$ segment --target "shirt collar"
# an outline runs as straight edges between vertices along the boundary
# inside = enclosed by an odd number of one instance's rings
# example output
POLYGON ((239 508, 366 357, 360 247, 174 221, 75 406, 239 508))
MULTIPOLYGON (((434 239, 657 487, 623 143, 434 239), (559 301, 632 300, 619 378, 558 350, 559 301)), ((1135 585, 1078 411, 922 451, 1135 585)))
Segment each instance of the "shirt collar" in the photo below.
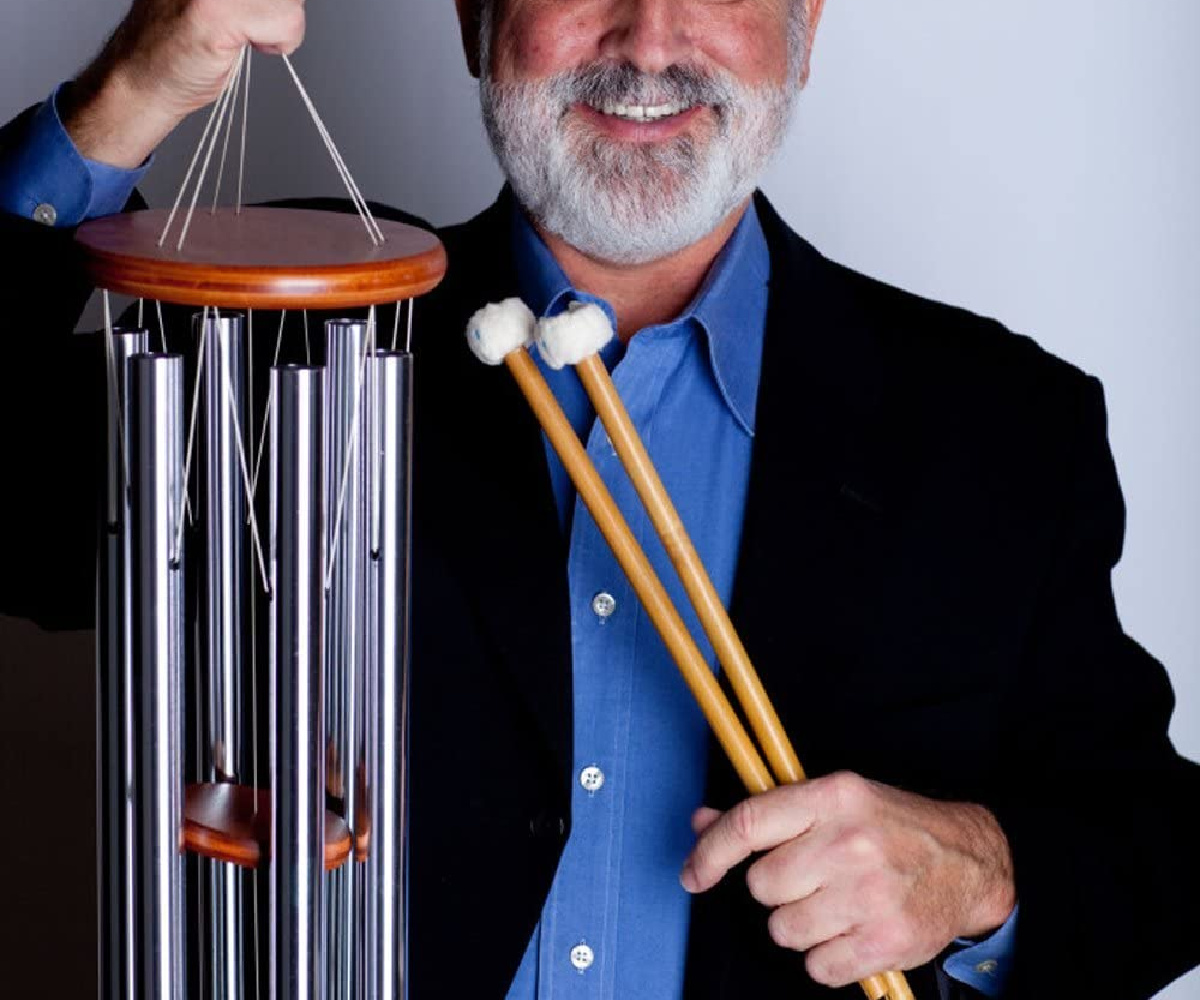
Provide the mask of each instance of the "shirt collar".
MULTIPOLYGON (((755 204, 751 203, 715 260, 698 292, 679 317, 664 326, 697 327, 704 332, 715 383, 732 416, 753 437, 767 305, 767 287, 770 269, 769 252, 755 204)), ((606 301, 574 289, 547 246, 514 199, 512 245, 521 296, 537 317, 560 314, 574 300, 593 302, 603 307, 615 325, 614 313, 606 301)), ((611 365, 619 353, 615 341, 601 356, 611 365)))

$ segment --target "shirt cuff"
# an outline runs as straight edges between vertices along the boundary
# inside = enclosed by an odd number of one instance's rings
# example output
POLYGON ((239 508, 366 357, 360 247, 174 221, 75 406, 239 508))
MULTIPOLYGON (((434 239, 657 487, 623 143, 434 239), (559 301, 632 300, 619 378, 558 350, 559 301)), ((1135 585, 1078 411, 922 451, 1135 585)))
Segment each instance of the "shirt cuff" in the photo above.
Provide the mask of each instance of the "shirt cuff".
POLYGON ((72 227, 86 220, 120 212, 150 165, 152 158, 138 168, 130 170, 88 160, 81 155, 63 126, 56 106, 61 86, 34 113, 22 142, 0 160, 0 210, 56 227, 72 227))
POLYGON ((981 942, 975 943, 960 939, 956 944, 967 945, 944 960, 943 969, 948 976, 990 998, 997 998, 1002 996, 1015 955, 1015 937, 1019 906, 1016 906, 1002 926, 981 942))

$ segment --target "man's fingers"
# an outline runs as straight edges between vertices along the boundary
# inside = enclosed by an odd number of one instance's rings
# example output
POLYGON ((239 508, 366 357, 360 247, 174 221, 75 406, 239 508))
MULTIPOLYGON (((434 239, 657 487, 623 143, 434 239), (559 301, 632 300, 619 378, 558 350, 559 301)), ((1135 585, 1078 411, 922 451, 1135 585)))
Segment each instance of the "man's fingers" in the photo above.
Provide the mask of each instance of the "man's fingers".
POLYGON ((691 826, 693 833, 697 836, 702 835, 722 815, 721 811, 710 807, 700 807, 691 815, 691 826))
POLYGON ((782 844, 753 863, 746 873, 747 886, 753 898, 763 905, 773 908, 809 897, 825 884, 826 877, 821 856, 827 837, 823 835, 828 826, 782 844))
POLYGON ((768 930, 772 939, 777 945, 791 950, 805 952, 850 932, 855 924, 848 901, 837 896, 833 890, 820 890, 807 898, 776 908, 768 918, 768 930))
POLYGON ((255 0, 245 5, 240 12, 240 25, 247 39, 258 49, 265 52, 290 54, 301 45, 305 32, 305 14, 304 5, 293 0, 255 0))
POLYGON ((689 892, 704 891, 716 884, 729 870, 754 852, 772 849, 782 843, 807 832, 815 821, 806 787, 798 785, 773 790, 743 801, 716 820, 703 834, 685 864, 680 881, 689 892))
POLYGON ((815 982, 833 988, 843 987, 878 974, 889 969, 906 969, 920 963, 907 960, 910 947, 907 936, 899 927, 885 927, 868 932, 861 928, 855 928, 809 950, 805 960, 806 969, 815 982))

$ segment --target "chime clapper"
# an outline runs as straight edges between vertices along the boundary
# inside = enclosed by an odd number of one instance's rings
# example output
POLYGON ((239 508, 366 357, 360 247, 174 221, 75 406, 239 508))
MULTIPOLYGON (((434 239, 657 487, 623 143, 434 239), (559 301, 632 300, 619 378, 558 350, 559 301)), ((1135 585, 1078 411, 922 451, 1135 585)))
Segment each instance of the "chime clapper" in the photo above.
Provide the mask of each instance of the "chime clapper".
MULTIPOLYGON (((646 609, 718 739, 751 794, 768 790, 776 784, 695 643, 527 349, 535 339, 546 363, 553 368, 574 364, 680 575, 722 663, 730 673, 738 699, 769 754, 780 782, 803 781, 803 771, 738 637, 597 353, 614 335, 606 315, 598 307, 576 303, 567 313, 537 323, 527 306, 517 298, 480 309, 467 325, 467 341, 473 353, 488 365, 505 364, 512 373, 583 500, 646 609)), ((912 994, 902 973, 886 973, 866 979, 860 984, 869 1000, 912 1000, 912 994)))

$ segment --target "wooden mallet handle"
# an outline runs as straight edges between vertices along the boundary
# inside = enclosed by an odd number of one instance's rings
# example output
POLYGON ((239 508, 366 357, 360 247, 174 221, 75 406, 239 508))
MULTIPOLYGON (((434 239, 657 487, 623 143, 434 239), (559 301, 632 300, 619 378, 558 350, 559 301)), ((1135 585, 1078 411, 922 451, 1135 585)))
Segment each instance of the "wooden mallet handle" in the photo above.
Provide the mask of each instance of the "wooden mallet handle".
MULTIPOLYGON (((749 792, 755 794, 774 787, 775 783, 673 605, 549 387, 527 351, 521 348, 508 355, 504 360, 572 480, 578 492, 666 644, 711 727, 749 792)), ((860 984, 869 1000, 912 1000, 912 995, 900 973, 866 979, 860 984)), ((782 737, 773 741, 777 751, 786 751, 795 763, 791 772, 801 781, 804 775, 777 718, 742 648, 748 692, 756 685, 760 698, 782 737)), ((690 541, 686 541, 698 566, 704 572, 690 541)), ((738 648, 742 647, 730 623, 729 631, 738 648)), ((724 611, 713 591, 713 603, 724 611)), ((645 464, 652 473, 654 468, 646 456, 645 464)), ((624 413, 614 388, 611 393, 624 413)), ((680 537, 687 539, 680 522, 680 537)), ((666 497, 655 473, 654 479, 666 497)), ((665 504, 674 512, 668 497, 665 504)))
MULTIPOLYGON (((805 775, 796 753, 729 616, 652 461, 599 355, 591 355, 575 366, 586 391, 675 568, 722 667, 778 781, 781 785, 804 781, 805 775)), ((863 990, 871 1000, 912 1000, 911 992, 902 973, 889 973, 864 981, 863 990)))
POLYGON ((662 638, 722 746, 747 788, 754 792, 766 791, 775 784, 757 749, 695 643, 661 583, 534 361, 523 347, 511 353, 504 359, 570 476, 578 492, 662 638))

